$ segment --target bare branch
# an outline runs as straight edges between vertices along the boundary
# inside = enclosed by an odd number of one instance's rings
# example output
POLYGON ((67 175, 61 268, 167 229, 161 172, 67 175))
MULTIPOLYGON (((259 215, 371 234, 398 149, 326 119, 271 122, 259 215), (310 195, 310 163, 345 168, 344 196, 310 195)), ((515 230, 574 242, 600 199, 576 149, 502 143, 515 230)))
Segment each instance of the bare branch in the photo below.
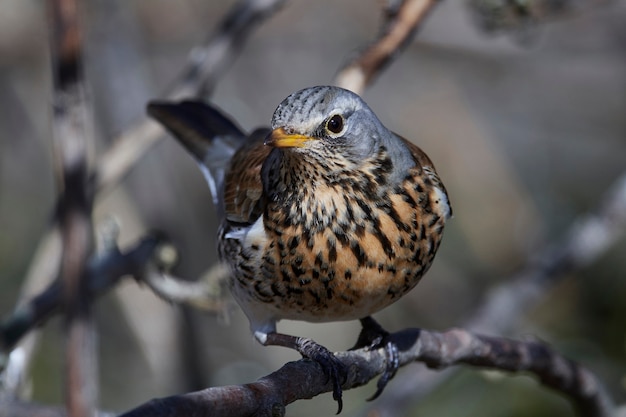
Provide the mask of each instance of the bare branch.
MULTIPOLYGON (((271 16, 284 4, 287 0, 240 0, 231 9, 219 25, 217 31, 203 44, 193 48, 177 80, 165 98, 174 100, 196 96, 206 97, 237 55, 254 28, 271 16)), ((164 136, 161 128, 153 121, 144 118, 116 138, 112 147, 100 157, 92 177, 96 192, 102 192, 120 181, 145 153, 164 136)))
MULTIPOLYGON (((18 301, 15 309, 20 309, 34 297, 45 289, 46 285, 58 277, 58 272, 60 267, 61 247, 59 230, 55 227, 54 231, 46 234, 45 238, 41 239, 23 283, 18 301)), ((21 339, 18 345, 11 347, 12 351, 5 356, 5 341, 4 322, 0 322, 0 372, 0 391, 10 396, 19 397, 27 386, 29 365, 39 338, 39 330, 33 330, 25 337, 21 339)))
MULTIPOLYGON (((185 304, 201 310, 226 314, 232 305, 229 301, 229 296, 227 285, 229 271, 223 264, 219 263, 211 267, 198 281, 186 281, 171 275, 153 265, 148 265, 136 279, 147 284, 155 294, 166 301, 178 304, 185 304)), ((164 248, 167 252, 170 248, 164 248)))
POLYGON ((477 331, 488 331, 500 334, 509 331, 528 310, 546 294, 548 290, 566 276, 566 273, 586 267, 594 262, 626 234, 626 172, 613 185, 605 195, 596 211, 581 217, 574 222, 563 241, 546 249, 533 258, 526 267, 502 285, 491 290, 482 306, 464 326, 477 331))
POLYGON ((339 86, 361 94, 380 72, 403 50, 412 38, 418 27, 437 3, 437 0, 403 0, 399 6, 390 5, 386 12, 385 24, 377 40, 362 52, 358 57, 342 68, 336 77, 335 84, 339 86))
MULTIPOLYGON (((102 295, 118 283, 120 279, 126 276, 140 276, 145 273, 141 272, 153 261, 154 254, 165 241, 160 235, 156 234, 146 237, 133 247, 124 253, 120 252, 117 247, 108 249, 105 253, 92 257, 86 267, 85 274, 85 280, 87 287, 85 296, 86 302, 91 303, 97 296, 102 295)), ((42 292, 27 303, 17 308, 14 313, 0 324, 0 351, 9 351, 27 332, 44 323, 56 313, 61 311, 63 304, 63 283, 57 279, 42 292)))
MULTIPOLYGON (((174 98, 199 95, 201 90, 205 92, 219 79, 240 50, 253 29, 274 13, 284 4, 286 0, 240 0, 227 14, 215 35, 208 38, 206 42, 194 49, 167 97, 174 98)), ((112 147, 98 159, 94 170, 89 176, 90 193, 97 195, 107 191, 117 184, 135 165, 142 156, 163 137, 162 130, 158 124, 147 119, 143 119, 127 129, 115 139, 112 147)), ((28 282, 47 283, 58 274, 56 269, 49 266, 60 263, 61 251, 59 247, 61 241, 53 238, 59 232, 58 225, 53 224, 49 231, 42 237, 40 247, 31 265, 28 282)), ((20 354, 11 356, 20 360, 16 362, 9 357, 5 365, 20 381, 36 340, 31 338, 20 354), (16 374, 13 370, 19 370, 16 374)), ((68 37, 67 48, 71 46, 71 37, 68 37)), ((77 146, 82 146, 80 141, 77 146)))
MULTIPOLYGON (((582 416, 609 417, 613 411, 612 403, 594 376, 588 371, 571 361, 560 356, 545 345, 535 342, 521 342, 508 339, 481 336, 459 329, 453 329, 442 333, 416 329, 410 329, 390 335, 400 352, 400 365, 421 361, 431 367, 443 368, 458 364, 515 372, 528 372, 535 375, 541 383, 567 396, 580 411, 582 416)), ((285 414, 285 406, 297 400, 309 398, 332 390, 332 385, 318 364, 308 359, 295 362, 290 362, 277 371, 253 383, 236 386, 215 387, 196 392, 153 400, 125 413, 120 417, 166 416, 171 417, 192 415, 196 417, 257 416, 281 416, 285 414)), ((336 353, 349 370, 347 380, 343 386, 344 390, 364 385, 385 370, 386 360, 384 349, 370 351, 362 350, 336 353)))
POLYGON ((53 97, 54 107, 53 126, 57 160, 62 173, 62 195, 59 202, 57 215, 60 228, 63 251, 60 270, 67 330, 65 371, 66 381, 65 395, 68 414, 72 417, 90 417, 95 409, 95 399, 97 391, 97 379, 95 375, 95 346, 90 308, 85 296, 86 288, 83 278, 87 260, 91 254, 93 244, 91 214, 93 195, 87 184, 87 148, 92 135, 88 121, 88 104, 86 100, 82 56, 82 34, 77 0, 49 0, 51 33, 51 53, 53 76, 53 97))

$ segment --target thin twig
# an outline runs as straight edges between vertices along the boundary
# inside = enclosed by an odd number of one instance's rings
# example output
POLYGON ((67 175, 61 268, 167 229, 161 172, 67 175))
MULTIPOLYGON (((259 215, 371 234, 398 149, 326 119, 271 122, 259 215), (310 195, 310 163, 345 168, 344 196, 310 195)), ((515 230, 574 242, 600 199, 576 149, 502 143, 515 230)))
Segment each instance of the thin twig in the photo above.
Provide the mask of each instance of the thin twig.
MULTIPOLYGON (((285 4, 287 0, 241 0, 232 7, 219 25, 215 33, 209 37, 205 43, 193 48, 186 63, 176 81, 164 98, 171 100, 193 97, 207 97, 217 81, 231 64, 254 29, 271 16, 285 4)), ((143 119, 127 129, 115 139, 112 147, 98 159, 96 168, 91 177, 97 193, 107 190, 120 181, 146 152, 165 136, 158 124, 146 118, 143 119)))
MULTIPOLYGON (((178 98, 186 96, 197 96, 201 90, 206 94, 207 86, 213 85, 224 73, 229 66, 218 61, 231 63, 249 36, 252 29, 271 16, 284 4, 287 0, 242 0, 235 4, 224 18, 219 30, 203 44, 194 48, 178 79, 174 84, 166 98, 178 98), (227 22, 236 22, 236 24, 227 24, 227 22)), ((95 168, 89 175, 89 183, 96 197, 113 188, 164 135, 160 125, 146 118, 141 119, 114 139, 114 145, 96 160, 95 168)), ((53 242, 49 244, 40 244, 40 248, 31 265, 28 282, 48 283, 57 274, 57 270, 50 270, 50 266, 60 263, 61 251, 59 247, 60 241, 51 238, 59 232, 57 224, 52 224, 49 231, 42 237, 41 242, 53 242)), ((21 369, 19 380, 23 380, 23 370, 27 368, 33 348, 22 349, 22 354, 12 356, 19 357, 19 363, 13 362, 10 355, 5 369, 21 369)))
POLYGON ((438 2, 437 0, 403 0, 397 9, 387 9, 385 23, 377 40, 367 48, 355 59, 342 68, 336 77, 336 85, 361 94, 365 89, 375 78, 406 46, 412 38, 419 26, 438 2))
MULTIPOLYGON (((20 339, 19 344, 15 345, 9 353, 5 346, 4 322, 0 322, 0 365, 0 390, 5 394, 18 399, 27 387, 29 367, 31 359, 39 340, 39 331, 31 327, 28 336, 20 339)), ((58 277, 58 273, 60 266, 61 250, 60 236, 56 227, 55 232, 47 234, 45 239, 40 240, 39 244, 23 283, 16 306, 16 310, 22 309, 38 294, 44 290, 46 285, 58 277)))
MULTIPOLYGON (((431 367, 442 368, 458 364, 515 372, 527 372, 535 375, 541 383, 567 396, 580 411, 582 416, 609 417, 613 410, 613 405, 593 374, 571 361, 560 356, 545 345, 534 342, 524 342, 478 335, 459 329, 442 332, 434 332, 417 329, 410 329, 390 335, 399 348, 401 366, 414 362, 422 362, 431 367)), ((284 416, 286 405, 300 399, 307 399, 320 394, 332 391, 332 385, 317 362, 306 360, 288 363, 277 371, 255 382, 244 385, 217 387, 191 393, 153 400, 125 413, 121 417, 167 416, 171 417, 193 415, 197 417, 264 416, 284 416)), ((347 380, 343 386, 344 390, 364 385, 385 370, 386 356, 384 349, 374 351, 362 350, 342 352, 336 354, 349 370, 347 380)))
POLYGON ((563 241, 547 248, 530 260, 528 265, 504 284, 489 291, 485 301, 465 326, 473 330, 494 332, 499 334, 506 333, 517 324, 519 319, 547 293, 549 289, 566 277, 568 273, 585 267, 593 263, 626 234, 626 172, 610 188, 595 211, 579 218, 574 222, 563 241))
POLYGON ((87 145, 92 137, 88 121, 88 105, 86 100, 82 56, 82 35, 80 23, 80 14, 76 0, 49 0, 49 6, 51 33, 51 54, 53 74, 53 101, 54 107, 53 124, 57 163, 61 171, 62 194, 59 202, 57 216, 60 228, 63 251, 59 279, 62 283, 67 335, 65 368, 66 384, 65 391, 68 414, 72 417, 85 417, 93 415, 95 408, 95 397, 97 390, 97 379, 95 373, 95 346, 92 320, 89 303, 85 299, 86 290, 83 278, 87 260, 91 254, 93 243, 91 218, 92 194, 87 185, 87 145))
MULTIPOLYGON (((92 303, 95 298, 105 293, 118 283, 122 277, 138 277, 144 275, 143 271, 151 263, 155 261, 154 257, 160 247, 165 241, 160 235, 154 234, 144 238, 133 247, 122 253, 117 247, 109 248, 106 252, 92 257, 86 267, 84 277, 87 287, 84 295, 88 303, 92 303)), ((58 279, 50 284, 47 288, 28 302, 17 308, 12 315, 0 323, 0 351, 10 351, 20 339, 31 330, 43 324, 55 314, 62 310, 63 302, 63 283, 58 279)))

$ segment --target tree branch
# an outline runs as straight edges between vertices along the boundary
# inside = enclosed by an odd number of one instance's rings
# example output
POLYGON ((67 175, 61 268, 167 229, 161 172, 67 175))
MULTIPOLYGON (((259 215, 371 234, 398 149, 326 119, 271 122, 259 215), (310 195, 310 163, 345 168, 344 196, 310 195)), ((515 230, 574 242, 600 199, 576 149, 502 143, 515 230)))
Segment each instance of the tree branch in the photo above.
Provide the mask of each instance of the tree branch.
MULTIPOLYGON (((144 238, 132 248, 124 253, 120 252, 117 247, 108 249, 105 253, 92 257, 88 263, 84 275, 87 287, 85 297, 87 302, 91 303, 98 296, 103 294, 117 284, 122 277, 129 276, 141 276, 146 265, 154 261, 153 257, 158 253, 158 249, 165 241, 160 235, 156 234, 144 238)), ((61 311, 63 304, 63 282, 57 279, 42 292, 27 303, 17 308, 14 313, 0 324, 0 351, 10 351, 27 332, 43 324, 55 314, 61 311)))
POLYGON ((336 77, 335 84, 360 94, 372 83, 375 78, 409 43, 419 26, 438 2, 437 0, 403 0, 401 3, 390 1, 385 11, 385 17, 384 24, 378 39, 340 70, 336 77))
MULTIPOLYGON (((174 100, 196 96, 207 97, 217 81, 233 61, 254 29, 277 11, 285 4, 287 0, 240 0, 230 10, 218 26, 214 34, 207 38, 204 44, 192 48, 187 61, 173 85, 164 98, 174 100)), ((146 152, 164 136, 163 131, 158 124, 146 118, 143 119, 127 129, 115 139, 111 148, 99 158, 91 178, 97 193, 104 191, 120 181, 146 152)))
MULTIPOLYGON (((241 0, 233 6, 220 25, 214 36, 208 37, 205 43, 193 49, 177 80, 166 97, 174 99, 186 96, 198 96, 202 90, 206 94, 209 85, 213 85, 220 78, 241 49, 254 28, 271 16, 287 1, 283 0, 241 0)), ((96 197, 113 188, 164 135, 159 125, 145 118, 128 128, 114 140, 114 144, 96 161, 95 167, 88 176, 89 193, 96 197)), ((25 287, 34 281, 40 285, 51 282, 51 278, 57 275, 57 271, 50 271, 50 266, 61 262, 60 239, 53 239, 59 233, 58 224, 54 223, 42 238, 37 254, 30 266, 30 272, 25 287)), ((0 359, 0 369, 11 369, 17 378, 11 378, 22 381, 23 376, 18 375, 26 369, 35 339, 31 339, 23 354, 9 356, 4 365, 0 359)), ((79 39, 70 36, 66 45, 73 48, 72 42, 79 39)), ((3 383, 6 375, 2 374, 0 378, 3 383)), ((60 132, 60 137, 69 137, 60 132)), ((10 387, 15 391, 18 387, 10 387)))
MULTIPOLYGON (((390 335, 399 348, 401 366, 414 362, 424 362, 427 366, 439 369, 459 364, 513 372, 528 372, 536 376, 541 383, 568 397, 583 416, 609 417, 613 411, 612 403, 593 374, 571 361, 560 356, 548 347, 535 341, 523 342, 507 339, 477 335, 461 329, 454 329, 443 332, 434 332, 418 329, 409 329, 390 335)), ((121 417, 141 417, 145 416, 164 417, 188 416, 201 417, 264 416, 281 416, 285 414, 285 407, 296 400, 310 398, 323 393, 332 391, 332 384, 317 363, 305 359, 288 363, 277 371, 252 383, 235 386, 215 387, 196 392, 153 400, 121 415, 121 417)), ((364 385, 385 370, 386 358, 384 349, 370 351, 362 350, 342 352, 335 354, 349 370, 344 390, 364 385)))
POLYGON ((60 274, 63 290, 63 305, 66 315, 66 330, 67 334, 65 366, 66 387, 65 391, 68 414, 72 417, 87 417, 93 414, 97 390, 94 332, 90 308, 85 296, 86 286, 83 278, 87 260, 91 254, 93 243, 91 217, 93 194, 87 183, 87 149, 92 136, 88 120, 89 107, 85 93, 82 53, 82 34, 77 0, 50 0, 48 4, 50 17, 53 94, 54 111, 53 116, 54 142, 56 146, 57 165, 61 171, 62 193, 58 207, 57 217, 60 228, 63 251, 61 261, 60 274))

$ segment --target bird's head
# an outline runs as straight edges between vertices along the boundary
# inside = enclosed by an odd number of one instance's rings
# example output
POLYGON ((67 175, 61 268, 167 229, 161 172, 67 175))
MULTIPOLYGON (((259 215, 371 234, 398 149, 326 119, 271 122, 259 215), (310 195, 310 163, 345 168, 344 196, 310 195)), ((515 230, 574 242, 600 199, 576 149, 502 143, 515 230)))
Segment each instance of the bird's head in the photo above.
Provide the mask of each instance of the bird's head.
POLYGON ((355 162, 365 159, 378 150, 384 138, 391 135, 364 101, 355 93, 338 87, 326 86, 317 86, 298 91, 290 95, 278 106, 273 115, 271 127, 272 131, 265 141, 266 145, 301 154, 324 158, 329 157, 342 157, 355 162))

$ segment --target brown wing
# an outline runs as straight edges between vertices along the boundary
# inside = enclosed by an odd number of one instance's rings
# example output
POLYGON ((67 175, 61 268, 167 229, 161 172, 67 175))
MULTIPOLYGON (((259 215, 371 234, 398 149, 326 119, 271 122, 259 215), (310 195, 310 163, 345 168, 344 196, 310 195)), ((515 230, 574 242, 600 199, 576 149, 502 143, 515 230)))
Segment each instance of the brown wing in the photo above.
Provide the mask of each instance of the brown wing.
POLYGON ((263 188, 261 178, 261 170, 263 163, 271 151, 272 147, 263 145, 269 129, 257 129, 250 137, 245 145, 236 152, 231 161, 229 169, 225 175, 224 192, 224 209, 227 220, 238 223, 254 223, 263 212, 263 188))

